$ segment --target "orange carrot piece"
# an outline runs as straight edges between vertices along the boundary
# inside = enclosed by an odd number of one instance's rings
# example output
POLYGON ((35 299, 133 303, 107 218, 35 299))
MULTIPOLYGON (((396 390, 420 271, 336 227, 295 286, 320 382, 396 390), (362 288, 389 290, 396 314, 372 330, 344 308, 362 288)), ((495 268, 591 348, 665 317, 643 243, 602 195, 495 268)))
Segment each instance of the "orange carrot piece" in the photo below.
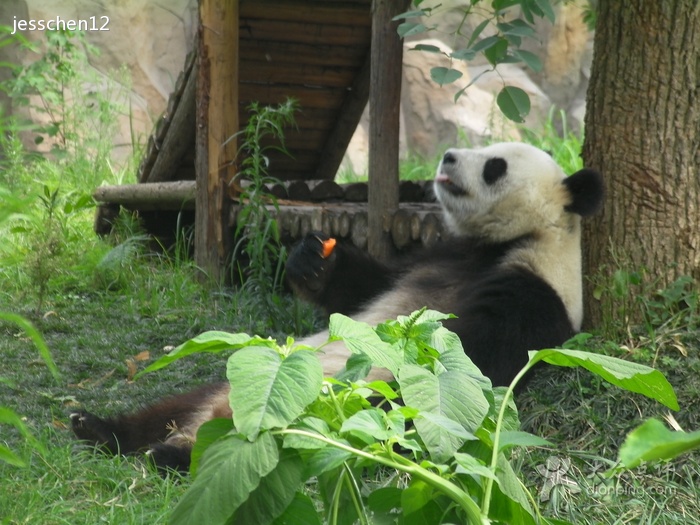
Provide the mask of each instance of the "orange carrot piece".
POLYGON ((323 258, 328 258, 332 253, 336 244, 336 239, 332 238, 330 238, 325 241, 322 242, 323 248, 322 254, 323 258))

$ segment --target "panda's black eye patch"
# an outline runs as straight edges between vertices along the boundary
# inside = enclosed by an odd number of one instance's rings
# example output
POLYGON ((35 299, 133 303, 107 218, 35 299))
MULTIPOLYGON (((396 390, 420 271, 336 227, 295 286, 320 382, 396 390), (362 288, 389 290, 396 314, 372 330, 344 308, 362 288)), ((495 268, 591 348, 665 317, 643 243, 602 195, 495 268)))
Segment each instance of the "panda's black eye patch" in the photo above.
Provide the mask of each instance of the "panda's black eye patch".
POLYGON ((487 185, 492 185, 505 175, 507 171, 508 165, 505 159, 496 157, 489 159, 485 162, 482 175, 484 180, 487 185))

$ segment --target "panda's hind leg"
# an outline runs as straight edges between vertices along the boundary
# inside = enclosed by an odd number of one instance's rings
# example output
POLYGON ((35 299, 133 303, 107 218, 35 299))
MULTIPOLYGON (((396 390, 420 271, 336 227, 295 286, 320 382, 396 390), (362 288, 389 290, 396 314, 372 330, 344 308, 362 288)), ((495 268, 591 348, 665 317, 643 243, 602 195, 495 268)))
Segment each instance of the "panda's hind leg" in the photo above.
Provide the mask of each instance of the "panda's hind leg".
POLYGON ((101 418, 87 411, 76 411, 70 415, 72 429, 77 438, 109 454, 131 454, 144 451, 161 471, 169 469, 184 471, 188 470, 190 462, 190 455, 197 431, 204 422, 217 417, 231 418, 231 412, 228 403, 228 384, 223 383, 203 386, 193 391, 163 399, 133 414, 121 414, 113 417, 101 418))

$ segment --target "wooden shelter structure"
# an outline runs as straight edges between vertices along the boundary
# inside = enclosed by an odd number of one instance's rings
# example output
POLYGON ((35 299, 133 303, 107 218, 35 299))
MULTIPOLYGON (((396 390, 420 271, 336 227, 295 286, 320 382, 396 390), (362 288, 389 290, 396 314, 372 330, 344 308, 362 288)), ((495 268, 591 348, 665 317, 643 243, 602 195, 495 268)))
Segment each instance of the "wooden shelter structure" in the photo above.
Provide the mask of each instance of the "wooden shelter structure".
MULTIPOLYGON (((189 214, 195 225, 195 258, 198 266, 220 281, 231 252, 231 227, 236 215, 237 192, 231 183, 236 172, 237 134, 247 123, 247 109, 252 101, 271 106, 293 97, 300 105, 295 127, 285 129, 285 146, 290 155, 272 152, 269 159, 269 175, 284 182, 270 189, 280 200, 279 220, 294 236, 311 229, 326 229, 330 234, 351 236, 357 244, 366 246, 373 255, 385 259, 396 245, 439 237, 440 223, 432 209, 414 205, 399 211, 398 146, 402 48, 393 17, 406 10, 409 0, 200 0, 200 23, 196 50, 188 57, 163 117, 158 121, 139 170, 139 184, 98 188, 94 196, 101 204, 95 227, 99 231, 121 206, 139 211, 149 230, 158 233, 164 223, 174 223, 176 215, 189 214), (332 182, 369 99, 370 109, 369 185, 343 188, 332 182), (362 201, 364 191, 369 205, 353 204, 355 211, 338 202, 362 201), (323 201, 324 205, 298 201, 323 201)), ((422 200, 425 190, 414 183, 403 186, 402 192, 422 200)))

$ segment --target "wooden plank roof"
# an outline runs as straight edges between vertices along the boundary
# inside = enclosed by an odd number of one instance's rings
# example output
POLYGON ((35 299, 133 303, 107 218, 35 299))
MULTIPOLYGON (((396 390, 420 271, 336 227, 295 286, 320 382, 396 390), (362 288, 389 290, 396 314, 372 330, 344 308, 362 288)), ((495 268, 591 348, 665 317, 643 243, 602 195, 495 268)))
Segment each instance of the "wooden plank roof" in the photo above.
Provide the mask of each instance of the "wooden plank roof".
MULTIPOLYGON (((268 105, 281 103, 290 96, 299 102, 300 110, 296 115, 296 127, 285 128, 285 141, 290 157, 280 152, 271 152, 269 174, 282 180, 333 179, 356 127, 369 97, 371 24, 371 0, 240 0, 239 31, 239 117, 242 128, 247 124, 247 109, 253 101, 268 105)), ((139 169, 139 182, 157 182, 194 179, 194 122, 196 59, 190 56, 170 98, 166 112, 158 121, 139 169)))

